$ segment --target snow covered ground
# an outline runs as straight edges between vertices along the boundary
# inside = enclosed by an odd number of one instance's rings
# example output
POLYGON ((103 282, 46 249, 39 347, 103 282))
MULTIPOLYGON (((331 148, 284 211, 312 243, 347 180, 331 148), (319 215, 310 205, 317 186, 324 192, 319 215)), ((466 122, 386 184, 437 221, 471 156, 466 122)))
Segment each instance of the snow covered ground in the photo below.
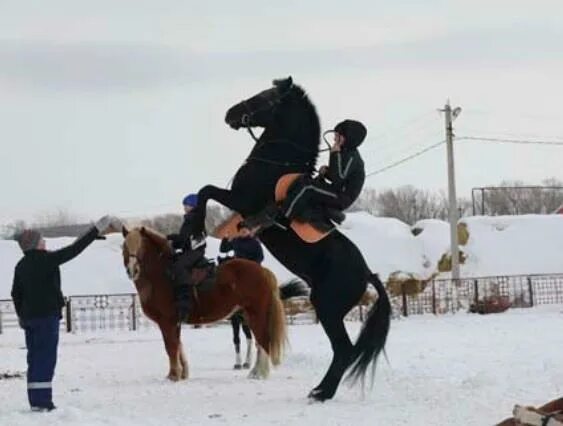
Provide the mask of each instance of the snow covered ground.
MULTIPOLYGON (((56 412, 45 414, 30 413, 27 408, 24 379, 0 380, 0 426, 25 426, 38 424, 95 426, 124 425, 315 425, 489 425, 509 415, 515 403, 537 404, 563 394, 563 306, 515 310, 499 315, 480 316, 467 314, 413 317, 393 322, 387 349, 391 365, 382 360, 376 378, 376 388, 362 396, 361 388, 341 387, 334 400, 321 404, 308 405, 305 395, 320 379, 329 361, 330 348, 319 325, 289 326, 291 348, 280 368, 274 370, 269 381, 250 381, 244 377, 246 372, 232 370, 231 330, 226 326, 197 329, 185 328, 183 334, 191 368, 191 380, 178 383, 170 383, 164 379, 168 364, 157 330, 89 335, 62 335, 55 385, 55 402, 60 406, 56 412)), ((8 330, 8 334, 0 335, 1 372, 25 371, 25 354, 23 336, 19 330, 8 330)), ((348 323, 349 330, 355 335, 360 323, 348 323)))

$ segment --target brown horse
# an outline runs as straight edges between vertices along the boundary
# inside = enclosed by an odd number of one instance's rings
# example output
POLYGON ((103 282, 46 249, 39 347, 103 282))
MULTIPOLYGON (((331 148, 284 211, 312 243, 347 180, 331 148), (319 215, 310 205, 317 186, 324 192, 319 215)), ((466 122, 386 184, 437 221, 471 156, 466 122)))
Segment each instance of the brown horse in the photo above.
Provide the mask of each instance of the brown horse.
MULTIPOLYGON (((193 307, 188 317, 188 324, 202 324, 216 322, 229 316, 238 308, 242 309, 250 327, 255 336, 258 348, 258 354, 255 365, 249 374, 249 378, 267 378, 269 374, 270 359, 274 366, 280 363, 286 339, 286 330, 284 310, 279 295, 276 277, 272 272, 256 263, 242 259, 235 259, 218 266, 215 283, 211 289, 202 291, 195 290, 193 307)), ((128 275, 134 282, 139 295, 143 312, 158 325, 162 333, 170 364, 168 378, 175 381, 188 378, 188 364, 182 348, 179 325, 173 297, 172 286, 167 277, 166 271, 171 262, 172 252, 165 237, 157 232, 147 228, 136 228, 129 231, 124 228, 123 258, 128 275)))

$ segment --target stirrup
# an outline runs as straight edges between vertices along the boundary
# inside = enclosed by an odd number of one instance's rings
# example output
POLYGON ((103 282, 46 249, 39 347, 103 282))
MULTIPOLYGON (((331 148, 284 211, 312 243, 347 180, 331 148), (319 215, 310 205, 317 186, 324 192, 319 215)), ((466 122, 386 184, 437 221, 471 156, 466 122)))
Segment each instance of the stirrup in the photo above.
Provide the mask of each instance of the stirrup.
POLYGON ((277 226, 285 230, 287 230, 289 223, 283 223, 287 221, 283 216, 276 205, 272 204, 257 214, 246 219, 238 224, 237 227, 240 231, 241 228, 255 229, 258 228, 258 233, 272 226, 277 226))

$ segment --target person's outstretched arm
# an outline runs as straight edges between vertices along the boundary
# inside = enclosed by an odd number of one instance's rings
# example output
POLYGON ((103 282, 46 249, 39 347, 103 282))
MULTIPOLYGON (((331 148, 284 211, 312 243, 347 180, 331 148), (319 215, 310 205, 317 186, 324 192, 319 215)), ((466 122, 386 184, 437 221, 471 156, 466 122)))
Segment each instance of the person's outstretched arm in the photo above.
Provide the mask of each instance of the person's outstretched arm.
POLYGON ((104 216, 91 228, 83 235, 75 240, 72 244, 63 248, 48 253, 48 257, 54 264, 59 265, 66 263, 76 257, 86 249, 94 240, 111 226, 119 228, 121 224, 117 218, 109 216, 104 216))

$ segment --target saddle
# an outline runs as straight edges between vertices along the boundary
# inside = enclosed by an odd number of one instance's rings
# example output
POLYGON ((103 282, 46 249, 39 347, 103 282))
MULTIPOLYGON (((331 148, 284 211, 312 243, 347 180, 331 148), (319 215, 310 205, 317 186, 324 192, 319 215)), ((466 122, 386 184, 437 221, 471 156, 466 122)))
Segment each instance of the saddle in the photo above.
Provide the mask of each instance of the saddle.
MULTIPOLYGON (((336 228, 334 222, 339 224, 345 219, 345 215, 341 212, 335 209, 324 208, 320 207, 308 207, 296 218, 290 223, 290 227, 305 241, 311 243, 320 241, 336 228)), ((275 190, 275 199, 276 203, 282 202, 289 196, 295 196, 294 192, 298 189, 298 181, 305 175, 295 173, 282 176, 277 182, 275 190)))
POLYGON ((192 282, 194 283, 193 288, 194 292, 203 292, 210 291, 214 286, 216 281, 217 273, 217 266, 214 262, 210 260, 206 260, 206 263, 201 265, 197 265, 192 268, 191 273, 192 282))
MULTIPOLYGON (((344 215, 342 212, 330 209, 319 209, 311 208, 306 211, 297 219, 288 224, 291 229, 304 241, 308 243, 315 243, 320 241, 336 228, 333 222, 339 223, 344 220, 344 215)), ((238 235, 239 231, 239 227, 244 220, 240 214, 234 214, 215 229, 213 236, 220 239, 225 237, 238 235)), ((275 199, 276 203, 281 203, 288 195, 290 190, 295 187, 296 181, 304 175, 295 173, 285 175, 280 178, 276 185, 275 192, 275 199)), ((272 204, 257 215, 265 214, 270 210, 274 211, 278 208, 272 204)))

